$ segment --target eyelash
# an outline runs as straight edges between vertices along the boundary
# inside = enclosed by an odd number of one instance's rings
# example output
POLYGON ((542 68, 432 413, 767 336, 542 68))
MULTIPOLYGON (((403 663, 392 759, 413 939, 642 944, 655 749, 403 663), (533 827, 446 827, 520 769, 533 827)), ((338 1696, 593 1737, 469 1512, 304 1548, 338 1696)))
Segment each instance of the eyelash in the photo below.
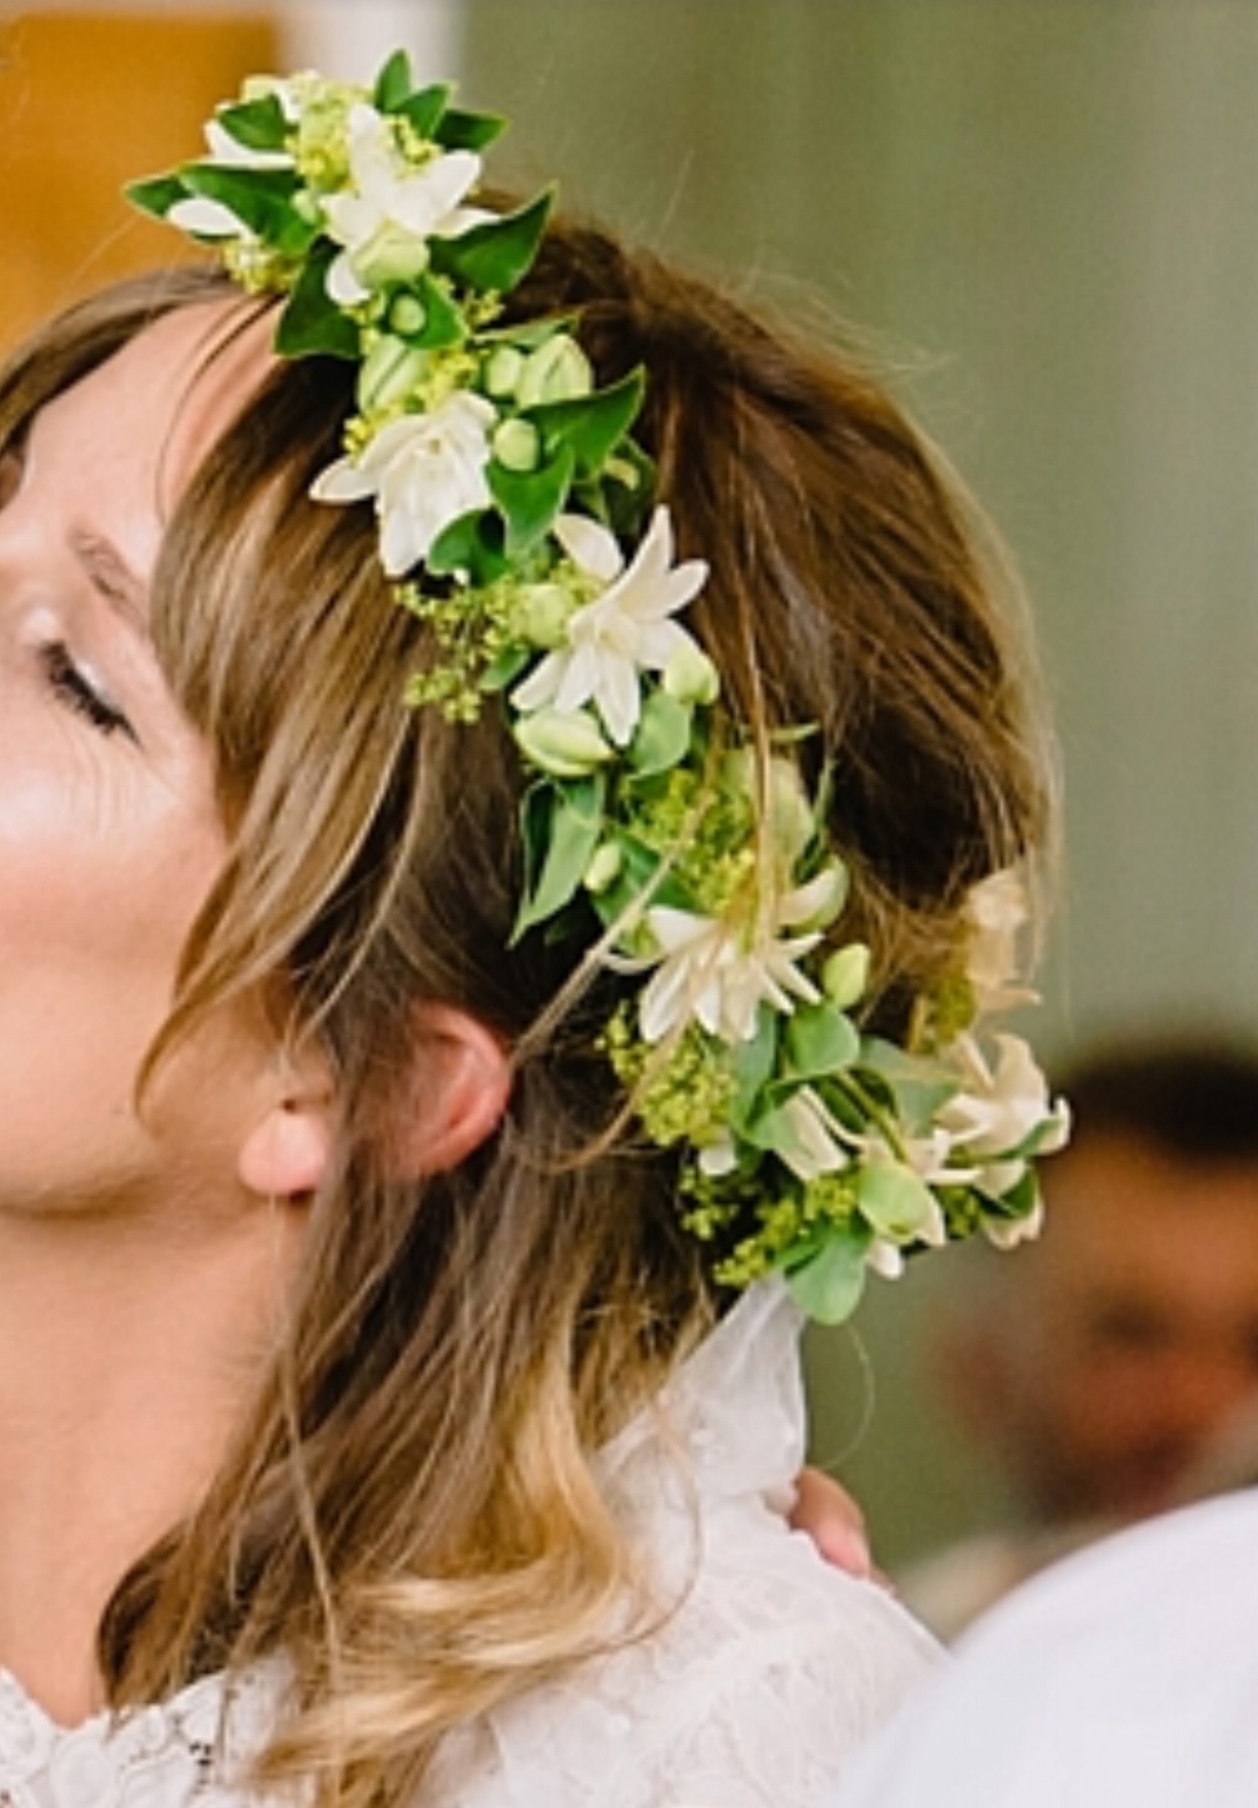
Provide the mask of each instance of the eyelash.
POLYGON ((53 641, 40 648, 40 657, 48 683, 62 704, 82 716, 100 733, 107 735, 121 732, 133 740, 137 738, 128 719, 97 690, 74 661, 64 642, 53 641))

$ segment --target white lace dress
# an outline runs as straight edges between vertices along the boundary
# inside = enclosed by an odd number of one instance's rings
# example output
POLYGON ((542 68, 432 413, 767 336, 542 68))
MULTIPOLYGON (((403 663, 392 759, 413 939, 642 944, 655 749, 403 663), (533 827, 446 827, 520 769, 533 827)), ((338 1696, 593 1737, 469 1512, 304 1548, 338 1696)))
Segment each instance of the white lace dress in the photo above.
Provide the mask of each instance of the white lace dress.
MULTIPOLYGON (((849 1755, 938 1656, 936 1645, 882 1590, 828 1568, 782 1517, 803 1453, 797 1314, 777 1283, 754 1288, 677 1374, 656 1413, 636 1420, 602 1454, 605 1489, 668 1592, 691 1578, 681 1605, 657 1632, 525 1695, 448 1741, 424 1792, 423 1808, 805 1808, 840 1774, 849 1755)), ((264 1743, 278 1694, 278 1674, 260 1671, 231 1685, 212 1677, 115 1725, 104 1715, 72 1729, 59 1728, 0 1672, 0 1808, 242 1808, 257 1801, 240 1780, 248 1759, 264 1743)))

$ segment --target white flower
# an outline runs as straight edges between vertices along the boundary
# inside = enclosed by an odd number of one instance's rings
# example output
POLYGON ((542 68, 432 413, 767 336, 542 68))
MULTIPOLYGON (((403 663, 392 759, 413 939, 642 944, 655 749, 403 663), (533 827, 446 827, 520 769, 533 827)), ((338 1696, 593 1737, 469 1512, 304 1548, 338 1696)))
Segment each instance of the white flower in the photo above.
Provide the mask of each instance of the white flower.
POLYGON ((849 1157, 838 1140, 836 1123, 813 1088, 806 1085, 797 1091, 778 1109, 788 1135, 774 1144, 781 1158, 798 1178, 806 1182, 826 1173, 837 1171, 849 1165, 849 1157))
POLYGON ((491 403, 467 391, 457 391, 431 412, 404 415, 378 431, 358 458, 342 458, 317 478, 310 493, 317 500, 342 504, 374 496, 381 525, 381 561, 388 576, 402 577, 424 559, 437 536, 461 514, 488 506, 491 499, 485 475, 490 431, 497 417, 491 403))
POLYGON ((575 610, 566 623, 566 645, 548 654, 511 696, 515 708, 525 712, 552 705, 567 713, 593 702, 613 743, 623 748, 631 740, 641 714, 640 670, 663 671, 675 655, 699 653, 691 636, 669 617, 693 598, 707 578, 707 564, 696 559, 672 568, 673 540, 668 509, 659 507, 632 562, 626 569, 616 538, 602 525, 584 517, 561 515, 555 525, 556 536, 577 569, 605 586, 593 601, 575 610))
POLYGON ((1007 1157, 1042 1125, 1048 1125, 1037 1152, 1050 1152, 1063 1144, 1068 1131, 1068 1116, 1063 1104, 1051 1105, 1044 1077, 1024 1039, 1008 1035, 995 1036, 996 1060, 993 1069, 972 1037, 960 1038, 955 1051, 965 1063, 969 1085, 940 1111, 938 1123, 978 1184, 998 1198, 1017 1184, 1027 1165, 1024 1157, 1007 1157))
POLYGON ((350 188, 323 198, 328 235, 344 248, 328 270, 327 293, 342 307, 368 300, 372 291, 368 280, 374 248, 387 243, 391 264, 396 264, 398 241, 413 241, 416 275, 427 263, 426 241, 433 236, 454 237, 485 216, 482 211, 461 208, 459 204, 480 178, 481 160, 474 152, 462 150, 438 154, 416 167, 400 152, 387 119, 365 101, 350 108, 347 125, 350 188))
POLYGON ((776 923, 749 941, 740 926, 669 906, 655 906, 646 912, 646 923, 663 955, 642 994, 639 1018, 642 1035, 650 1044, 661 1040, 693 1018, 710 1034, 730 1044, 748 1041, 755 1035, 759 1005, 763 1002, 786 1014, 792 1011, 796 1000, 817 1003, 820 993, 795 964, 821 940, 818 932, 790 938, 778 938, 776 923))
POLYGON ((1034 991, 1010 984, 1019 971, 1017 944, 1028 915, 1024 888, 1018 876, 1010 869, 993 875, 971 889, 965 908, 971 931, 965 972, 974 991, 976 1007, 981 1012, 1001 1010, 1018 1004, 1035 1002, 1034 991))

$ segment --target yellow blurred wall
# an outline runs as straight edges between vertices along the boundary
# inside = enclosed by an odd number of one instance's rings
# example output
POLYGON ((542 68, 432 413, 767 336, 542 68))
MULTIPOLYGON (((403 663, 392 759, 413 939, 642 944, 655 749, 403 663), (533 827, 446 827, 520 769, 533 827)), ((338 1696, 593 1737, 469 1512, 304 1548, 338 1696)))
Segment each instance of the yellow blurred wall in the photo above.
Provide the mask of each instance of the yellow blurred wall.
POLYGON ((216 102, 236 89, 245 72, 275 66, 275 27, 263 12, 189 14, 58 12, 0 10, 0 346, 6 346, 52 308, 119 274, 182 255, 175 236, 133 214, 120 197, 122 183, 196 154, 202 126, 216 102))

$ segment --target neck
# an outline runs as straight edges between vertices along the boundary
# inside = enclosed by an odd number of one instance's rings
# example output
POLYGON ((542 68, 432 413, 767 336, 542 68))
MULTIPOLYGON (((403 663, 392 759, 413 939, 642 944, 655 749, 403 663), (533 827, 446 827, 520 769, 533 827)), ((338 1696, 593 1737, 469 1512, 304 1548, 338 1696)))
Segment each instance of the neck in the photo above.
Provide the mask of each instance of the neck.
POLYGON ((73 1721, 103 1704, 94 1643, 101 1613, 117 1583, 139 1556, 195 1507, 225 1454, 276 1340, 299 1230, 297 1215, 257 1205, 231 1218, 200 1222, 118 1214, 0 1217, 0 1539, 0 1660, 58 1720, 73 1721))

